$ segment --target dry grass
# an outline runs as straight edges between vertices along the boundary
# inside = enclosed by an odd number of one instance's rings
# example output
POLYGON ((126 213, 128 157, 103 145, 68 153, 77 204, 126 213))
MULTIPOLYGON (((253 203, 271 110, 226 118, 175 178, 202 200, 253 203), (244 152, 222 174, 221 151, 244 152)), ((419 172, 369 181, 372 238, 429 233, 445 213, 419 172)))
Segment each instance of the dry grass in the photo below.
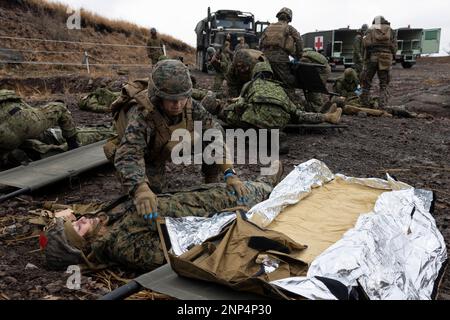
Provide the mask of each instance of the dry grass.
MULTIPOLYGON (((1 47, 22 50, 32 50, 39 51, 39 53, 22 51, 21 57, 24 61, 70 63, 81 64, 84 50, 91 56, 90 63, 111 64, 144 65, 149 63, 145 48, 129 48, 105 46, 97 46, 96 43, 113 44, 145 45, 149 35, 148 30, 135 24, 125 21, 108 19, 92 12, 81 9, 81 30, 69 30, 66 26, 68 6, 57 2, 49 2, 45 0, 10 0, 6 2, 0 1, 0 14, 2 21, 0 28, 0 35, 79 42, 82 43, 60 43, 32 41, 18 41, 10 39, 2 39, 1 47), (51 51, 46 53, 40 51, 51 51)), ((8 65, 4 67, 0 66, 0 76, 12 76, 29 77, 46 71, 48 76, 63 73, 85 74, 87 68, 56 65, 8 65)), ((169 57, 174 58, 182 56, 186 64, 194 64, 196 50, 184 42, 168 35, 161 35, 166 47, 169 57)), ((107 75, 117 73, 117 68, 110 66, 91 66, 92 74, 107 75)), ((130 74, 134 73, 136 67, 125 68, 130 74)))
MULTIPOLYGON (((115 32, 122 33, 128 36, 132 35, 143 40, 144 42, 149 35, 149 31, 147 29, 130 22, 122 20, 115 20, 106 18, 100 15, 81 8, 82 28, 92 27, 97 32, 102 32, 111 33, 115 32)), ((24 6, 40 15, 47 15, 54 19, 64 22, 68 19, 67 11, 70 7, 64 4, 57 2, 49 2, 45 0, 29 0, 25 3, 21 0, 14 0, 11 2, 15 2, 24 6)), ((161 37, 168 45, 172 49, 176 51, 194 52, 194 48, 184 42, 169 35, 162 34, 161 37)))

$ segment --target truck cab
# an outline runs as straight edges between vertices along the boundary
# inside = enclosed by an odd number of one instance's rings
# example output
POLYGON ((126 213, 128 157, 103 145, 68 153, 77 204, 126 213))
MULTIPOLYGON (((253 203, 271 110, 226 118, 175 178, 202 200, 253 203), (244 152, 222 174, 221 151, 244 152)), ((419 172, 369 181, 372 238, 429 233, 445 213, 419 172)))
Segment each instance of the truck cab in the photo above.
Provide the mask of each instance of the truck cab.
POLYGON ((252 13, 233 10, 219 10, 213 13, 209 7, 207 17, 199 22, 195 29, 197 36, 197 69, 207 72, 206 62, 207 64, 207 48, 211 46, 218 50, 222 49, 228 33, 231 35, 231 50, 234 50, 239 41, 238 40, 239 37, 244 37, 246 42, 251 49, 257 49, 259 44, 259 40, 262 33, 269 24, 268 22, 255 21, 255 17, 252 13))

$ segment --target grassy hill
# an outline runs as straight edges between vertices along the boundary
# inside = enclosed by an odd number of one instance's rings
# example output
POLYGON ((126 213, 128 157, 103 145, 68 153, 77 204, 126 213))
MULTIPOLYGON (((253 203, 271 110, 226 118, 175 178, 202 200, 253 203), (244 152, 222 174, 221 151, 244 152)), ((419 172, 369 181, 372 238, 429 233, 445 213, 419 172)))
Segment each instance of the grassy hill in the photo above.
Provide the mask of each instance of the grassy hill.
MULTIPOLYGON (((149 64, 145 48, 102 46, 95 44, 139 45, 145 45, 149 34, 149 30, 128 22, 119 20, 111 20, 94 13, 81 9, 81 30, 69 30, 66 24, 70 14, 66 5, 40 0, 9 0, 0 2, 0 36, 23 38, 46 39, 59 41, 82 42, 88 42, 92 44, 67 43, 63 42, 47 42, 0 38, 0 60, 29 61, 41 63, 52 62, 59 62, 67 64, 78 64, 82 62, 85 50, 89 55, 91 64, 149 64)), ((18 64, 11 66, 3 67, 0 72, 5 73, 25 76, 30 73, 57 73, 67 71, 75 71, 86 72, 85 68, 63 65, 28 65, 18 64)), ((194 63, 195 50, 186 43, 167 35, 162 35, 169 57, 184 57, 185 63, 194 63)), ((92 72, 98 74, 109 73, 115 69, 111 66, 105 67, 92 66, 92 72)))

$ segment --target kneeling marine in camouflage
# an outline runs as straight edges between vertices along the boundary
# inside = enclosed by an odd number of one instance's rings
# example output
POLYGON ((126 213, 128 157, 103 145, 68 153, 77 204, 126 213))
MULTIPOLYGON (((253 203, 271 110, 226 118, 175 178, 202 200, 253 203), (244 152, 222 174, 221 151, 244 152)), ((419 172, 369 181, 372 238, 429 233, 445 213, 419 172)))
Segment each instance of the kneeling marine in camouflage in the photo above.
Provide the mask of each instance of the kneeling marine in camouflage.
POLYGON ((310 113, 302 111, 300 107, 294 104, 289 98, 285 91, 282 83, 273 79, 273 72, 268 62, 261 62, 256 64, 253 70, 253 80, 245 84, 237 101, 221 110, 218 117, 232 127, 245 128, 251 127, 261 129, 282 129, 290 123, 307 123, 316 124, 326 122, 337 124, 340 119, 341 111, 334 108, 328 114, 310 113))

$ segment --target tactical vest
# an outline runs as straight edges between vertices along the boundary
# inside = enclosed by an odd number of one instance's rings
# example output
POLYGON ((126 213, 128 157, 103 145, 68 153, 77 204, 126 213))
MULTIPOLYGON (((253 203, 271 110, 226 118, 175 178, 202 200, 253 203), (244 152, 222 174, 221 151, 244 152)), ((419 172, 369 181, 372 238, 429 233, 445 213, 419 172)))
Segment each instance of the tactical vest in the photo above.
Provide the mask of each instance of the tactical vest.
POLYGON ((287 112, 289 112, 289 99, 287 95, 281 85, 277 81, 257 79, 251 82, 251 84, 248 89, 247 93, 245 97, 246 102, 250 104, 270 104, 275 105, 280 107, 287 112))
POLYGON ((388 51, 392 44, 393 31, 389 25, 384 24, 376 28, 370 28, 367 34, 363 39, 363 43, 365 48, 386 48, 388 51))
POLYGON ((264 32, 264 35, 262 40, 261 47, 264 49, 276 48, 280 48, 287 52, 288 54, 293 55, 295 52, 295 42, 292 36, 288 32, 289 24, 282 22, 276 22, 278 23, 273 23, 268 26, 264 32))
POLYGON ((184 110, 182 120, 177 124, 173 125, 169 125, 167 119, 149 99, 148 90, 148 79, 141 79, 128 84, 124 86, 120 97, 112 103, 111 107, 114 119, 114 125, 119 136, 108 143, 114 143, 115 147, 109 144, 108 148, 114 148, 114 150, 108 152, 105 148, 105 153, 111 161, 119 144, 123 137, 128 124, 128 118, 127 114, 131 107, 137 104, 144 107, 148 112, 148 121, 155 136, 151 143, 149 154, 151 160, 164 161, 170 157, 172 149, 178 142, 174 143, 170 141, 174 131, 178 129, 187 129, 193 138, 194 126, 192 111, 193 107, 192 103, 192 99, 188 99, 187 104, 184 110))
POLYGON ((315 63, 323 65, 327 65, 328 63, 328 61, 326 57, 319 53, 314 51, 307 51, 303 53, 302 58, 306 58, 315 63))

